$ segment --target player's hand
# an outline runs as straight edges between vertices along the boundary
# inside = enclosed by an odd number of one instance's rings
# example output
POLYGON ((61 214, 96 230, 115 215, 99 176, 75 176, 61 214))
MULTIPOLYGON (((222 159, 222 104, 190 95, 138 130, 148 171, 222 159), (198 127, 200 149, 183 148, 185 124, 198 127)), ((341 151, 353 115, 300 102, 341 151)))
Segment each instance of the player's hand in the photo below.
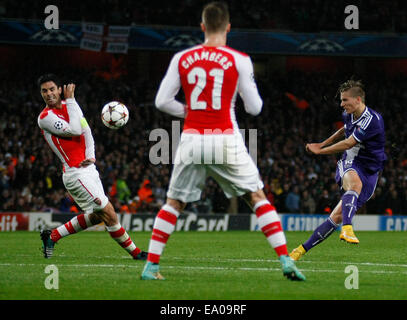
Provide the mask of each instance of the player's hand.
POLYGON ((322 144, 320 143, 312 143, 310 144, 306 144, 306 150, 308 153, 315 154, 319 154, 322 147, 322 144))
POLYGON ((75 84, 71 83, 67 84, 69 85, 64 85, 64 95, 65 99, 71 98, 75 98, 74 97, 75 84))
POLYGON ((95 159, 93 158, 88 158, 90 159, 86 159, 82 161, 79 165, 81 167, 86 167, 94 163, 95 163, 95 159))

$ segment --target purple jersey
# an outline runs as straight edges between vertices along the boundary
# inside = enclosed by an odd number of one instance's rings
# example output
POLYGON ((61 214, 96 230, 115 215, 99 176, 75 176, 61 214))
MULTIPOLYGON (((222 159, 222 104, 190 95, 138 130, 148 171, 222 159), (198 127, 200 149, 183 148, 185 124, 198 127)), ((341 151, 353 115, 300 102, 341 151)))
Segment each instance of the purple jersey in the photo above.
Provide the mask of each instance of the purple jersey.
POLYGON ((385 135, 384 122, 382 116, 377 112, 366 106, 365 110, 361 116, 355 121, 352 114, 343 113, 343 118, 345 126, 345 131, 346 139, 352 135, 358 143, 350 149, 345 151, 341 159, 346 163, 355 162, 360 167, 370 174, 383 170, 384 163, 387 158, 385 152, 385 135))

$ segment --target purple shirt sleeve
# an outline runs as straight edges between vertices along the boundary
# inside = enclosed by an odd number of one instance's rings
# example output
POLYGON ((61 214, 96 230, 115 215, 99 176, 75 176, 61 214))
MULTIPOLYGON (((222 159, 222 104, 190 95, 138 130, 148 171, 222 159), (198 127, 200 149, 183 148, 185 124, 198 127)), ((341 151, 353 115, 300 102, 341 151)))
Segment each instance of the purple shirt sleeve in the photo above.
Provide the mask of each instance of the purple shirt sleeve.
POLYGON ((352 135, 358 142, 362 142, 370 139, 381 132, 381 127, 379 121, 375 115, 372 115, 369 119, 369 117, 365 120, 363 120, 360 126, 356 127, 352 135))

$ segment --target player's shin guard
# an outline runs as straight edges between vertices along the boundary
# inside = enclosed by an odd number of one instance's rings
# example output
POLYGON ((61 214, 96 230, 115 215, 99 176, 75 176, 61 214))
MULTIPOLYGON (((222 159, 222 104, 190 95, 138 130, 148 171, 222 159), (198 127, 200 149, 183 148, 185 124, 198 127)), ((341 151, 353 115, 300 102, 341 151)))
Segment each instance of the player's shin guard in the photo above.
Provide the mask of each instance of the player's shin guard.
POLYGON ((158 263, 168 240, 175 228, 176 222, 179 215, 179 212, 171 206, 167 204, 165 204, 158 213, 154 223, 153 230, 149 246, 147 261, 154 263, 158 263))
POLYGON ((262 231, 270 244, 274 249, 278 256, 284 255, 288 255, 285 235, 283 231, 279 217, 274 206, 273 206, 266 200, 262 200, 255 204, 253 208, 257 217, 259 226, 262 231))
POLYGON ((64 237, 81 231, 86 229, 94 225, 91 221, 89 217, 89 214, 80 214, 71 219, 70 221, 59 227, 53 230, 50 236, 51 240, 55 242, 64 237))
POLYGON ((141 251, 133 242, 128 234, 125 230, 121 225, 120 223, 115 224, 117 225, 110 226, 106 226, 106 229, 109 233, 112 238, 123 248, 131 255, 133 256, 133 258, 137 256, 141 251))
POLYGON ((327 238, 337 229, 338 225, 329 217, 328 219, 315 229, 313 233, 309 239, 303 244, 304 250, 308 251, 315 246, 323 241, 327 238))
POLYGON ((343 225, 351 225, 352 223, 353 216, 354 216, 357 210, 357 203, 359 195, 356 191, 350 190, 343 194, 342 199, 341 197, 342 203, 342 213, 343 225))

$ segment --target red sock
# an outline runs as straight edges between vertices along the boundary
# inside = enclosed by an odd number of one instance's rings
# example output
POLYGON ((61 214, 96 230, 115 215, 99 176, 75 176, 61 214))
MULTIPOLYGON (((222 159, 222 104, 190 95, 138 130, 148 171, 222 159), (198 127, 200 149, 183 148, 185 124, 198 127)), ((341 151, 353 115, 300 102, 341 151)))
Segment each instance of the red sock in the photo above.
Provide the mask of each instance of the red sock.
POLYGON ((285 235, 282 228, 280 220, 275 207, 270 204, 266 199, 255 204, 254 208, 258 221, 259 226, 262 231, 270 244, 274 249, 278 256, 284 255, 288 255, 285 235))
POLYGON ((62 239, 62 237, 58 231, 59 230, 56 229, 52 230, 50 237, 52 241, 57 242, 61 237, 62 239))
POLYGON ((137 248, 128 234, 125 230, 121 225, 120 223, 115 224, 117 225, 110 226, 106 226, 106 229, 109 233, 112 238, 123 248, 131 255, 133 256, 133 258, 138 255, 141 251, 139 248, 137 248))
POLYGON ((63 225, 53 230, 52 229, 51 236, 50 236, 52 241, 56 242, 61 239, 61 238, 81 231, 84 230, 93 225, 88 216, 90 214, 79 214, 63 225))
POLYGON ((152 236, 150 240, 148 258, 147 256, 147 261, 154 263, 159 263, 162 254, 168 240, 171 235, 175 229, 176 222, 179 215, 179 213, 176 209, 169 205, 165 204, 158 213, 155 220, 153 228, 152 236))

